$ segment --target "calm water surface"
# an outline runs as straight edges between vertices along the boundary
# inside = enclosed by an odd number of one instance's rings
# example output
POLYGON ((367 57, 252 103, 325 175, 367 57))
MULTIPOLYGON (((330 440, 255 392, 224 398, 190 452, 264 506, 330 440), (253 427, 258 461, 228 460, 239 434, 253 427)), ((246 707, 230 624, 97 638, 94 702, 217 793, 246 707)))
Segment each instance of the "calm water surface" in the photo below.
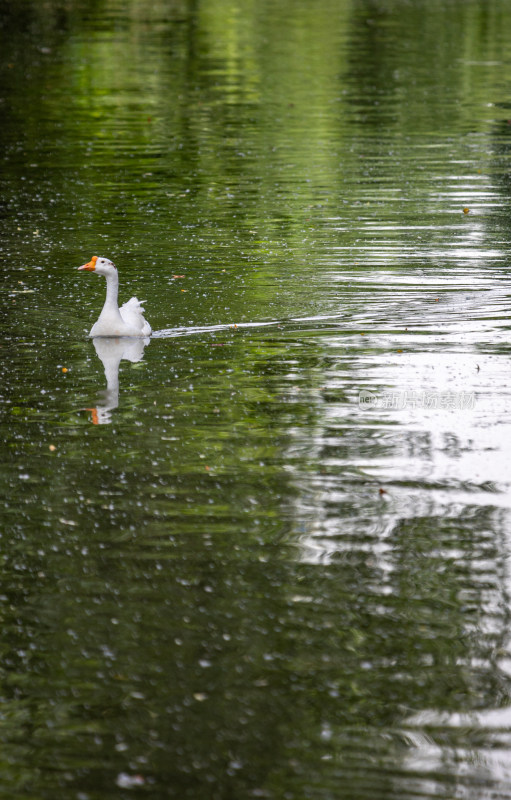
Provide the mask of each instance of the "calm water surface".
POLYGON ((335 0, 254 3, 249 0, 67 0, 41 3, 4 0, 0 4, 0 177, 2 284, 0 614, 0 797, 40 800, 120 800, 128 797, 301 800, 429 798, 488 800, 511 797, 511 466, 510 305, 511 7, 501 0, 335 0), (122 302, 136 293, 156 334, 147 342, 87 339, 104 300, 104 280, 75 270, 94 254, 111 257, 120 269, 122 302))

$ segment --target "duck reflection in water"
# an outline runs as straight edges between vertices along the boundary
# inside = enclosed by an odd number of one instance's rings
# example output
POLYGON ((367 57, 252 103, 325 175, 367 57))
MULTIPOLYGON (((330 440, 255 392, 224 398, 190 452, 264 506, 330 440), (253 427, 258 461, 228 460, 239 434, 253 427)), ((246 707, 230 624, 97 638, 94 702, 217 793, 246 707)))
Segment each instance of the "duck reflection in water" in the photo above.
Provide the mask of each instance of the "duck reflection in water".
POLYGON ((141 361, 143 357, 145 348, 149 342, 150 338, 109 338, 97 337, 92 340, 98 357, 103 363, 107 385, 105 390, 101 392, 96 403, 96 407, 88 409, 92 414, 92 424, 109 424, 112 420, 111 412, 119 406, 119 368, 121 360, 127 360, 133 363, 141 361))

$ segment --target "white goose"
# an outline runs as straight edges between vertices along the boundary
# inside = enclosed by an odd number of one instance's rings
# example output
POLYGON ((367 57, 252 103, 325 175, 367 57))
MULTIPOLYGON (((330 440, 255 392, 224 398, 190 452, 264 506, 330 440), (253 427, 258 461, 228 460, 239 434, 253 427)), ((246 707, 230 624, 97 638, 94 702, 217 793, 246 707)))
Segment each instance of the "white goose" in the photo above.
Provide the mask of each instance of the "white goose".
POLYGON ((141 303, 137 298, 133 297, 119 308, 118 303, 118 293, 119 281, 117 269, 111 261, 102 257, 93 256, 89 262, 78 268, 80 270, 93 272, 106 278, 106 299, 100 315, 90 332, 89 336, 94 337, 149 337, 152 332, 151 327, 143 315, 144 310, 141 303))

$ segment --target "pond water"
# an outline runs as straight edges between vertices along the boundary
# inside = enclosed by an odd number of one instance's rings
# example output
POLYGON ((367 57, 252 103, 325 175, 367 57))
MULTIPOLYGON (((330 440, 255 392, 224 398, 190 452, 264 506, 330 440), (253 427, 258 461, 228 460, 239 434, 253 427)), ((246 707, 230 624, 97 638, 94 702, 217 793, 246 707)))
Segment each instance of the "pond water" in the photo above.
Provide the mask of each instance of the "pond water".
POLYGON ((511 338, 510 307, 511 7, 502 0, 152 0, 4 0, 0 4, 0 171, 3 267, 0 584, 0 797, 42 800, 147 798, 286 799, 511 798, 511 338), (110 257, 119 268, 122 301, 137 294, 155 333, 149 341, 88 339, 105 297, 104 279, 76 270, 94 254, 110 257))

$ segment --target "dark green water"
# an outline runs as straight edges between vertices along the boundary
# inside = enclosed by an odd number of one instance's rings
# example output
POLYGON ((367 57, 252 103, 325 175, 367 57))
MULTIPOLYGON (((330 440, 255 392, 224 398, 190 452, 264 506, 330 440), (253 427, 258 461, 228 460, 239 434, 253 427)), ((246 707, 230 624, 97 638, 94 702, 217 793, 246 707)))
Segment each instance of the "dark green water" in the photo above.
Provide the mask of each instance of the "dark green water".
POLYGON ((36 800, 122 800, 130 797, 299 800, 492 800, 511 797, 511 438, 510 408, 511 6, 503 0, 262 0, 46 0, 0 0, 1 409, 0 664, 0 797, 36 800), (104 302, 104 280, 75 270, 94 254, 113 258, 121 275, 121 298, 142 297, 154 334, 150 342, 92 341, 86 337, 104 302))

